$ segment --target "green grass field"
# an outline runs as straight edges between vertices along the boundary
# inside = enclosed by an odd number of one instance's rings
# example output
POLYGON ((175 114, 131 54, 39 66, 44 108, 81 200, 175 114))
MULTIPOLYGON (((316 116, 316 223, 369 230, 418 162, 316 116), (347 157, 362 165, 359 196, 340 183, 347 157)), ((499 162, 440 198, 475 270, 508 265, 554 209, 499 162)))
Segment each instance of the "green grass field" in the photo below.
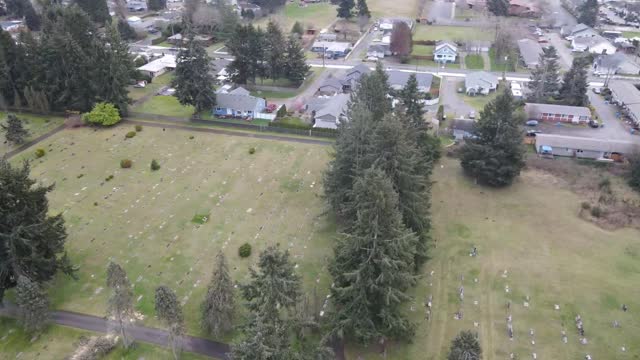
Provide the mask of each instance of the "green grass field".
POLYGON ((169 86, 173 78, 173 73, 169 72, 161 75, 155 78, 152 83, 147 84, 146 88, 136 88, 132 86, 128 87, 129 93, 129 98, 135 101, 140 99, 148 95, 157 93, 161 88, 165 86, 169 86))
POLYGON ((412 55, 425 56, 433 56, 433 54, 434 46, 418 45, 413 45, 412 54, 411 52, 412 55))
POLYGON ((477 54, 468 54, 470 55, 466 55, 464 61, 465 61, 465 65, 467 69, 475 69, 480 70, 484 69, 484 61, 481 55, 477 54))
POLYGON ((454 26, 422 25, 417 25, 416 29, 413 36, 413 40, 447 40, 451 41, 470 40, 493 40, 495 37, 495 29, 485 28, 478 28, 454 26))
MULTIPOLYGON (((614 232, 604 230, 576 216, 583 198, 566 188, 565 181, 537 170, 527 170, 513 186, 502 190, 494 190, 476 185, 463 175, 457 160, 445 158, 435 172, 433 192, 434 236, 438 244, 432 251, 433 259, 426 264, 415 295, 414 312, 408 307, 407 311, 418 325, 417 333, 411 344, 394 345, 387 358, 392 359, 445 359, 452 338, 462 329, 478 331, 485 359, 508 359, 512 351, 520 359, 531 359, 534 351, 540 359, 583 359, 588 353, 595 359, 637 359, 640 355, 640 318, 636 311, 625 313, 620 310, 621 303, 627 304, 630 309, 640 309, 640 290, 636 285, 640 280, 640 231, 625 228, 614 232), (580 345, 574 319, 578 313, 583 317, 588 345, 580 345), (514 340, 510 341, 506 333, 507 300, 511 302, 510 313, 513 318, 514 340), (427 323, 423 304, 429 295, 433 295, 433 319, 427 323), (457 290, 464 285, 464 303, 460 304, 457 290), (478 246, 479 257, 468 256, 473 246, 478 246), (454 320, 454 313, 462 309, 464 316, 462 320, 454 320), (562 343, 561 332, 565 328, 569 343, 562 343), (615 329, 610 324, 617 319, 623 327, 615 329), (527 295, 530 299, 528 308, 524 305, 527 295), (534 329, 534 338, 529 335, 530 329, 534 329)), ((348 358, 356 358, 363 350, 350 347, 348 358)), ((571 161, 565 158, 550 161, 571 161)), ((363 358, 379 358, 372 355, 363 358)))
MULTIPOLYGON (((24 141, 29 141, 54 129, 65 122, 62 117, 48 116, 40 116, 28 114, 17 114, 18 118, 22 120, 25 128, 29 131, 29 134, 24 141)), ((18 147, 5 141, 5 133, 0 129, 0 157, 6 153, 18 147)), ((4 124, 6 121, 7 112, 0 112, 0 122, 4 124)))
MULTIPOLYGON (((33 162, 32 176, 45 184, 56 183, 56 188, 49 196, 51 212, 64 212, 69 235, 67 246, 72 261, 80 267, 78 282, 60 275, 49 287, 54 308, 104 315, 108 293, 105 289, 105 270, 110 259, 117 261, 127 270, 129 278, 135 284, 136 308, 145 316, 143 323, 156 326, 153 308, 153 294, 156 287, 165 284, 174 289, 183 303, 190 334, 200 334, 199 307, 211 274, 214 256, 220 249, 227 255, 234 280, 244 281, 249 266, 254 264, 260 251, 270 244, 278 244, 290 250, 308 292, 318 285, 318 296, 324 298, 328 291, 328 280, 325 269, 335 231, 334 223, 326 218, 324 201, 321 197, 321 179, 328 157, 329 147, 282 142, 146 127, 134 138, 125 140, 124 135, 134 127, 123 124, 114 128, 99 130, 85 128, 63 131, 37 146, 47 149, 47 156, 33 162), (253 244, 253 256, 243 260, 237 254, 239 246, 246 242, 253 244), (208 222, 203 225, 192 223, 197 214, 208 214, 208 222), (124 170, 119 167, 120 159, 133 159, 133 168, 124 170), (151 172, 148 165, 156 158, 162 167, 159 171, 151 172), (255 155, 248 154, 251 147, 256 149, 255 155), (108 175, 114 175, 114 179, 106 183, 108 175)), ((12 160, 17 164, 25 157, 32 158, 33 148, 12 160)))
POLYGON ((181 105, 176 97, 172 96, 154 96, 143 103, 131 107, 130 111, 152 114, 172 116, 183 118, 189 118, 194 112, 194 108, 191 106, 185 106, 181 105))
POLYGON ((328 3, 308 4, 303 7, 296 2, 287 3, 284 8, 269 16, 258 19, 253 24, 265 28, 270 18, 278 23, 284 31, 289 32, 296 21, 302 22, 304 28, 310 27, 320 29, 327 27, 336 19, 336 7, 328 3))
POLYGON ((415 18, 416 16, 417 6, 418 0, 398 0, 394 1, 386 0, 368 0, 367 4, 374 18, 379 17, 397 16, 415 18))
POLYGON ((636 32, 624 31, 623 33, 622 31, 622 36, 626 38, 629 38, 640 37, 640 32, 636 32))

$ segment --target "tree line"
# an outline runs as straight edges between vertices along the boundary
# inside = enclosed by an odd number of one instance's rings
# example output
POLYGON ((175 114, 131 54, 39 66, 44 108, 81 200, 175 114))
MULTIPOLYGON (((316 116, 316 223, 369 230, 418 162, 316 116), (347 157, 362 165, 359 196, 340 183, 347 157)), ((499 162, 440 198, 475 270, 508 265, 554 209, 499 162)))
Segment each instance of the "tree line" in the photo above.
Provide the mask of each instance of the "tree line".
POLYGON ((234 60, 227 67, 233 81, 238 84, 255 83, 257 78, 270 79, 274 81, 281 78, 286 78, 294 84, 299 85, 303 82, 310 69, 306 62, 304 51, 296 35, 285 36, 279 26, 274 22, 270 20, 265 31, 250 24, 246 25, 238 25, 226 44, 230 54, 234 56, 234 60))

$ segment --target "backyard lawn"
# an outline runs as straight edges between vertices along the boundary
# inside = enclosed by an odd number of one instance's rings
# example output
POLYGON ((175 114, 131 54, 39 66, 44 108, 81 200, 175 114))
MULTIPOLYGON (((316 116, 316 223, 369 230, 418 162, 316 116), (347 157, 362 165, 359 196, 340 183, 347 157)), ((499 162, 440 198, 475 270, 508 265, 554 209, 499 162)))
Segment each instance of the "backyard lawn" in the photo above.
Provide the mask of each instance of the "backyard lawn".
POLYGON ((478 54, 468 54, 470 55, 466 55, 464 61, 465 61, 465 65, 467 69, 475 69, 480 70, 484 69, 484 61, 482 56, 478 54))
POLYGON ((413 45, 412 55, 423 56, 433 56, 433 54, 434 46, 418 45, 413 45))
MULTIPOLYGON (((54 129, 65 122, 62 117, 50 116, 42 116, 27 114, 16 114, 23 122, 24 127, 29 131, 29 134, 24 141, 29 141, 54 129)), ((18 147, 5 141, 5 133, 0 129, 0 158, 8 152, 18 147)), ((6 120, 7 112, 0 112, 0 122, 4 124, 6 120)))
POLYGON ((391 16, 402 17, 415 18, 418 4, 418 0, 368 0, 367 3, 368 7, 374 18, 381 17, 387 17, 391 16))
POLYGON ((493 40, 495 37, 495 29, 489 28, 479 28, 455 26, 422 25, 417 25, 416 29, 413 36, 413 40, 432 40, 436 41, 441 40, 457 41, 470 40, 493 40))
POLYGON ((135 101, 140 99, 147 95, 154 94, 158 92, 161 88, 165 86, 169 86, 173 78, 173 72, 168 72, 157 77, 152 80, 154 81, 150 83, 144 88, 136 88, 133 86, 128 86, 129 94, 129 98, 135 101))
MULTIPOLYGON (((492 92, 488 94, 490 95, 485 95, 469 96, 465 94, 459 94, 460 98, 466 103, 471 106, 475 108, 477 112, 476 117, 478 117, 481 110, 483 110, 486 105, 491 101, 496 98, 499 92, 503 90, 505 85, 501 83, 498 90, 492 92)), ((461 86, 464 87, 464 85, 461 86)))
MULTIPOLYGON (((479 186, 464 176, 457 160, 444 157, 434 173, 433 202, 434 239, 438 241, 431 254, 432 258, 423 269, 418 288, 414 292, 415 301, 405 309, 417 326, 416 335, 410 344, 392 344, 387 359, 445 360, 452 338, 461 330, 478 331, 484 359, 509 359, 509 354, 514 353, 518 359, 531 359, 534 351, 539 359, 584 359, 587 353, 594 359, 635 359, 640 357, 640 319, 634 311, 624 312, 619 308, 625 303, 630 309, 640 309, 640 245, 640 232, 632 229, 606 231, 576 216, 584 199, 567 188, 566 181, 536 170, 527 170, 513 186, 498 190, 479 186), (587 344, 581 345, 574 319, 579 313, 583 319, 587 344), (425 300, 433 295, 431 322, 425 320, 425 300), (514 339, 508 340, 505 317, 512 314, 514 339), (459 301, 459 289, 464 286, 464 303, 459 301), (562 330, 567 332, 568 344, 562 343, 562 330), (477 258, 469 255, 475 245, 478 250, 477 258), (461 311, 464 318, 455 321, 454 314, 461 311), (621 328, 611 327, 613 320, 620 321, 621 328)), ((361 353, 365 359, 377 359, 373 352, 350 346, 347 358, 354 359, 361 353)), ((572 161, 567 158, 548 161, 572 161)))
MULTIPOLYGON (((108 292, 105 288, 105 270, 110 259, 122 264, 133 284, 137 310, 143 314, 145 324, 158 326, 154 313, 154 289, 160 285, 167 285, 176 291, 183 305, 189 333, 200 335, 199 308, 212 272, 213 260, 218 251, 226 252, 233 280, 246 281, 249 266, 256 263, 259 252, 272 243, 289 250, 304 283, 305 292, 310 295, 316 286, 319 304, 327 294, 330 283, 325 269, 335 234, 335 225, 325 214, 326 207, 322 198, 322 174, 328 160, 329 147, 264 140, 145 126, 134 138, 125 140, 125 135, 134 126, 124 124, 108 129, 83 128, 66 130, 37 145, 48 150, 45 157, 32 161, 32 177, 45 184, 57 184, 49 197, 51 213, 63 212, 69 235, 67 246, 72 262, 80 268, 78 282, 61 275, 49 287, 53 308, 104 316, 108 292), (246 241, 254 247, 249 259, 238 258, 238 247, 246 241), (131 169, 120 169, 119 162, 126 157, 134 162, 131 169), (148 167, 153 158, 160 163, 161 169, 152 173, 148 167), (199 224, 192 221, 195 215, 208 217, 207 223, 199 224), (249 154, 249 148, 257 149, 254 155, 249 154), (109 181, 104 180, 111 175, 115 177, 109 181)), ((24 158, 33 159, 33 148, 11 160, 16 164, 24 158)))
POLYGON ((635 32, 625 31, 623 32, 622 33, 622 37, 627 38, 632 38, 636 37, 640 38, 640 32, 635 32))
POLYGON ((183 118, 188 118, 192 116, 194 112, 194 108, 191 106, 185 106, 181 105, 176 97, 172 96, 159 96, 154 96, 142 103, 135 106, 131 107, 131 111, 143 113, 178 117, 183 118))
POLYGON ((256 20, 254 24, 265 28, 270 18, 279 23, 284 31, 289 32, 296 21, 302 22, 304 28, 310 27, 320 29, 328 27, 336 18, 336 6, 332 5, 327 2, 323 3, 309 4, 301 7, 297 1, 287 3, 284 8, 269 16, 256 20))

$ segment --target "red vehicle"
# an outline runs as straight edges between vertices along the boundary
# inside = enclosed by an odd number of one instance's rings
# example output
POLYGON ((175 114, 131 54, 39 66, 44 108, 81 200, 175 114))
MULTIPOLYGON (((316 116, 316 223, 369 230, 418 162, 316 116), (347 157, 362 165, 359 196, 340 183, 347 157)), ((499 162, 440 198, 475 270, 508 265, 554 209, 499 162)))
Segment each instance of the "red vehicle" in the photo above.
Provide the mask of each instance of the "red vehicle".
POLYGON ((266 113, 272 113, 277 110, 277 105, 275 104, 268 104, 265 110, 266 113))

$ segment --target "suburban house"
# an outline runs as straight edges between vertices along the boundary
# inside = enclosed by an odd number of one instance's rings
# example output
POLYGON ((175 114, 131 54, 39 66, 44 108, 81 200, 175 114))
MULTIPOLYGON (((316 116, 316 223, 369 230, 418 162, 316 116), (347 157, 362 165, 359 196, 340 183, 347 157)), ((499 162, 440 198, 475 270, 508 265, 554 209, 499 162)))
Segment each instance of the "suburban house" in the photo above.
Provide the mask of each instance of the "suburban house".
POLYGON ((154 78, 176 68, 176 56, 172 55, 165 55, 160 58, 154 60, 136 69, 147 76, 154 78))
POLYGON ((528 17, 540 17, 541 13, 540 9, 536 4, 531 1, 527 0, 509 0, 508 14, 509 16, 528 17))
POLYGON ((488 95, 491 91, 495 91, 498 87, 499 81, 498 77, 490 73, 484 71, 480 71, 467 74, 465 81, 465 86, 466 94, 472 96, 480 94, 484 95, 488 95))
POLYGON ((626 116, 627 116, 634 122, 636 126, 640 126, 640 91, 631 83, 624 81, 611 81, 609 84, 609 88, 612 93, 612 100, 622 108, 626 116))
POLYGON ((253 13, 255 18, 258 18, 263 16, 262 8, 258 5, 252 3, 244 2, 242 3, 238 3, 238 7, 240 8, 240 12, 245 14, 249 12, 253 13))
POLYGON ((468 119, 452 119, 451 122, 451 128, 452 134, 455 139, 459 141, 469 137, 474 137, 473 133, 475 126, 475 121, 468 119))
POLYGON ((374 43, 370 44, 367 50, 367 58, 373 58, 382 59, 386 56, 391 54, 390 49, 390 45, 388 44, 377 43, 374 43))
POLYGON ((593 73, 597 75, 629 74, 634 75, 640 74, 640 66, 631 61, 623 53, 614 53, 616 54, 605 55, 601 55, 595 58, 593 65, 593 73))
POLYGON ((521 60, 525 67, 531 69, 535 68, 539 64, 539 60, 540 56, 543 52, 542 48, 538 42, 530 39, 522 39, 517 41, 518 46, 521 60))
POLYGON ((321 41, 329 42, 333 41, 337 41, 337 34, 328 32, 326 29, 323 29, 317 37, 316 40, 321 41))
POLYGON ((598 35, 597 31, 590 27, 584 24, 580 23, 573 27, 566 28, 562 28, 561 31, 562 35, 564 35, 567 40, 572 40, 576 38, 585 37, 592 37, 598 35))
POLYGON ((457 53, 457 46, 455 43, 446 41, 440 41, 436 43, 434 51, 434 61, 438 63, 446 63, 450 62, 453 63, 456 61, 457 53))
POLYGON ((351 91, 357 84, 362 76, 371 72, 371 69, 367 66, 363 64, 359 64, 346 71, 343 77, 334 77, 330 75, 327 79, 325 79, 318 89, 318 93, 321 95, 334 95, 338 93, 347 92, 351 91))
POLYGON ((350 94, 339 94, 329 97, 320 97, 314 98, 307 104, 306 109, 310 112, 314 128, 324 128, 337 129, 339 122, 347 120, 346 115, 350 98, 350 94))
POLYGON ((534 103, 526 103, 524 110, 529 120, 533 120, 555 122, 585 123, 591 121, 591 110, 586 107, 534 103))
MULTIPOLYGON (((206 47, 213 44, 213 37, 211 36, 199 35, 195 35, 193 40, 201 44, 202 46, 206 47)), ((167 42, 174 45, 178 45, 182 43, 187 43, 189 40, 189 38, 183 38, 182 34, 176 34, 167 38, 167 42)))
POLYGON ((628 141, 612 140, 578 137, 550 134, 538 134, 535 138, 535 146, 538 154, 592 159, 597 160, 622 161, 625 155, 640 151, 640 144, 628 141))
MULTIPOLYGON (((402 90, 406 85, 410 77, 411 73, 396 70, 387 71, 388 78, 388 82, 391 88, 395 90, 402 90)), ((425 73, 415 73, 419 91, 425 93, 429 92, 433 81, 433 75, 425 73)))
POLYGON ((326 54, 326 56, 336 58, 345 56, 349 53, 351 48, 351 44, 347 42, 325 41, 315 41, 311 47, 311 51, 313 52, 326 54))
POLYGON ((383 18, 378 21, 378 26, 379 30, 381 30, 386 33, 391 33, 393 30, 395 24, 400 22, 404 22, 409 28, 409 29, 413 29, 415 24, 415 23, 412 19, 408 18, 383 18))
POLYGON ((614 54, 616 51, 616 47, 607 40, 599 35, 588 37, 582 37, 574 38, 571 43, 573 51, 580 52, 588 51, 593 54, 614 54))
POLYGON ((148 9, 147 2, 145 1, 141 1, 129 0, 126 5, 128 11, 131 12, 138 12, 147 11, 148 9))
POLYGON ((227 116, 253 119, 254 118, 260 118, 260 115, 266 107, 266 100, 262 98, 251 96, 249 92, 245 89, 240 87, 232 91, 225 93, 224 92, 216 94, 216 107, 213 112, 215 116, 227 116))

